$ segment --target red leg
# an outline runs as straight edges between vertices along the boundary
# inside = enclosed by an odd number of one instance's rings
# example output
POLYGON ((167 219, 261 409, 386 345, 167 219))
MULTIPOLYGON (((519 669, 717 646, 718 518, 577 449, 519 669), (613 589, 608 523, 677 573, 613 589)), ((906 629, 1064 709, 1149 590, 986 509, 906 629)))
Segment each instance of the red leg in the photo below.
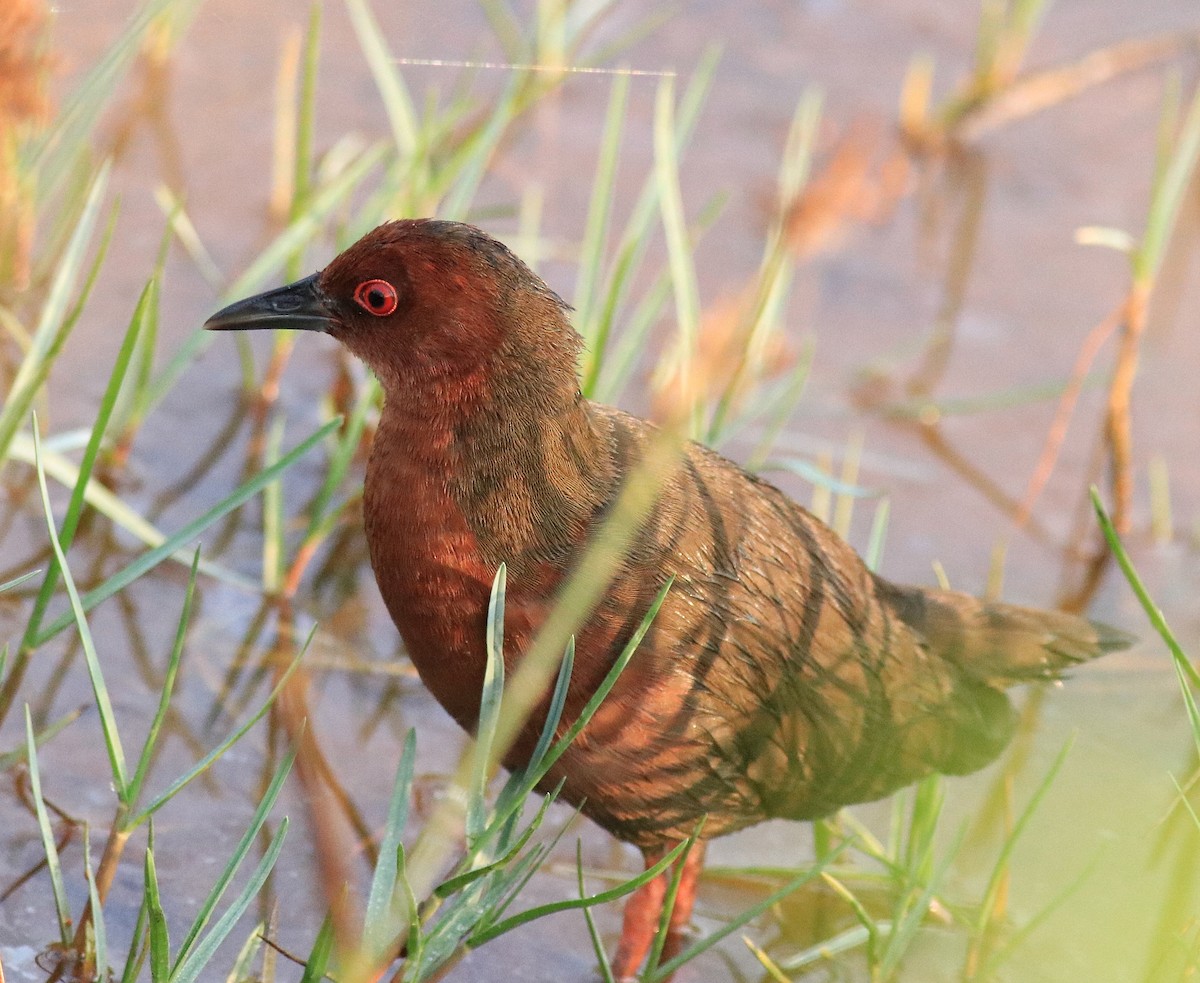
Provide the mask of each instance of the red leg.
MULTIPOLYGON (((614 978, 622 983, 635 980, 637 972, 649 951, 658 926, 667 885, 667 872, 663 872, 636 890, 627 900, 624 911, 621 937, 612 967, 614 978)), ((646 868, 661 860, 662 855, 646 854, 646 868)))
MULTIPOLYGON (((650 949, 661 918, 663 904, 671 871, 667 870, 634 892, 626 903, 621 937, 613 964, 614 977, 619 981, 633 981, 650 949)), ((704 843, 696 843, 685 860, 675 901, 669 921, 668 934, 662 954, 662 960, 670 959, 680 951, 696 897, 699 873, 702 866, 705 849, 704 843)), ((652 866, 661 859, 663 853, 646 854, 646 868, 652 866)))

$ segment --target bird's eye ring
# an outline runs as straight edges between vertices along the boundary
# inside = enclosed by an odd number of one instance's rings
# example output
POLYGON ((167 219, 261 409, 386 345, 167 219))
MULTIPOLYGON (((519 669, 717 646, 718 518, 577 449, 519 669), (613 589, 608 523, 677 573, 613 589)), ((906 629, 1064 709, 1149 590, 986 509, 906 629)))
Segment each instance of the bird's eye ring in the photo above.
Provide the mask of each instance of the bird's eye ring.
POLYGON ((398 296, 395 287, 387 281, 380 279, 372 279, 360 283, 355 289, 353 296, 354 301, 370 314, 381 317, 391 315, 398 307, 398 296))

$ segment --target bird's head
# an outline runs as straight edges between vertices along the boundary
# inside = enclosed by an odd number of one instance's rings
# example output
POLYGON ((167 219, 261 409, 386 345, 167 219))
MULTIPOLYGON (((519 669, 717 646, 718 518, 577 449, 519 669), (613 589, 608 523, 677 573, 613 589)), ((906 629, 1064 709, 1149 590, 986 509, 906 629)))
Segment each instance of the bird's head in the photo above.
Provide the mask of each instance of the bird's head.
POLYGON ((288 285, 231 304, 209 318, 205 326, 214 330, 285 328, 325 332, 335 338, 376 371, 390 398, 458 387, 465 391, 483 387, 540 391, 548 386, 574 391, 580 340, 566 318, 566 304, 504 245, 474 227, 458 223, 425 219, 395 221, 379 226, 332 260, 324 270, 288 285))

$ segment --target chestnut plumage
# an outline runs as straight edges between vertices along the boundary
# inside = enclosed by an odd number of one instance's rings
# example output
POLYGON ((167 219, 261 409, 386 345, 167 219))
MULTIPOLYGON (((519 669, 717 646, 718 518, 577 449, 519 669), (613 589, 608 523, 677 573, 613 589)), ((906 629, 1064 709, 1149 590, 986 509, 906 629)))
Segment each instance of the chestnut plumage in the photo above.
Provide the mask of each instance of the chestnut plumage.
MULTIPOLYGON (((703 815, 708 838, 773 817, 810 819, 887 794, 932 772, 963 774, 989 763, 1009 741, 1015 717, 1003 689, 1022 681, 1054 678, 1067 668, 1130 642, 1119 632, 1070 615, 978 600, 962 593, 895 585, 873 574, 837 535, 775 487, 699 444, 690 443, 597 610, 577 636, 575 665, 563 726, 579 712, 668 578, 675 580, 650 631, 606 702, 546 781, 612 834, 641 848, 650 862, 689 834, 703 815)), ((561 582, 611 504, 654 429, 644 420, 582 398, 576 372, 581 343, 562 300, 502 244, 472 226, 436 220, 404 220, 372 230, 315 276, 227 307, 208 321, 210 329, 293 327, 326 331, 367 363, 380 379, 386 396, 365 479, 364 516, 372 566, 385 603, 425 684, 464 729, 475 725, 485 660, 484 629, 490 586, 499 562, 509 566, 504 656, 512 667, 543 620, 561 582)), ((628 977, 643 960, 658 921, 662 880, 645 887, 629 903, 615 970, 628 977)), ((699 852, 689 861, 672 924, 674 939, 690 914, 699 852)), ((516 767, 531 752, 543 722, 534 716, 505 763, 516 767)))

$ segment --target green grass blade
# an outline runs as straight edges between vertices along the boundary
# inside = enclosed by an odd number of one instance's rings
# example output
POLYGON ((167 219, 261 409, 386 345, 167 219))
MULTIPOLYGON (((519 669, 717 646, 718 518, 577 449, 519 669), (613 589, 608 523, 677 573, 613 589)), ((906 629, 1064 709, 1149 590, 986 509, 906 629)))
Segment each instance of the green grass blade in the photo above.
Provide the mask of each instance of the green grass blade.
POLYGON ((219 947, 262 888, 280 853, 288 828, 288 821, 285 816, 267 850, 242 891, 209 933, 192 951, 170 976, 170 983, 193 983, 204 970, 219 947))
MULTIPOLYGON (((69 315, 69 305, 99 214, 109 174, 107 163, 99 172, 90 187, 83 212, 75 228, 67 248, 60 259, 28 351, 12 383, 0 414, 0 462, 7 456, 8 448, 17 429, 27 418, 35 396, 48 376, 51 367, 75 321, 69 315)), ((99 254, 93 268, 93 277, 101 258, 99 254)))
POLYGON ((390 939, 397 918, 395 910, 398 891, 398 850, 406 823, 414 773, 416 745, 415 733, 411 728, 406 736, 395 779, 377 862, 373 874, 364 918, 363 943, 368 952, 374 955, 382 952, 390 939))
MULTIPOLYGON (((307 206, 312 186, 316 88, 322 10, 321 4, 312 2, 305 39, 294 157, 293 195, 289 218, 293 220, 299 217, 307 206)), ((297 251, 288 274, 289 278, 297 278, 302 275, 299 265, 303 259, 302 251, 297 251)))
POLYGON ((895 419, 917 421, 934 416, 942 419, 954 416, 990 413, 1018 407, 1024 407, 1036 402, 1056 399, 1077 385, 1085 391, 1106 388, 1110 379, 1107 372, 1095 371, 1087 374, 1078 382, 1069 378, 1056 379, 1030 384, 1023 384, 996 391, 955 398, 931 399, 925 396, 902 400, 888 405, 881 410, 884 414, 895 419))
POLYGON ((1104 507, 1098 491, 1093 485, 1090 492, 1093 505, 1103 534, 1118 563, 1122 572, 1146 614, 1152 626, 1166 644, 1178 669, 1193 687, 1200 688, 1200 675, 1186 655, 1166 621, 1165 616, 1152 599, 1136 571, 1104 507))
POLYGON ((526 62, 532 57, 530 45, 526 38, 522 23, 505 0, 481 0, 480 6, 488 21, 489 25, 507 60, 516 63, 526 62))
POLYGON ((632 271, 619 261, 606 294, 603 308, 594 315, 593 337, 584 355, 581 391, 590 398, 599 401, 615 402, 630 378, 634 375, 639 359, 643 357, 650 343, 650 338, 671 293, 670 271, 665 269, 658 275, 630 313, 622 318, 621 334, 613 341, 612 332, 618 317, 618 307, 622 303, 632 271))
MULTIPOLYGON (((803 92, 797 104, 789 130, 777 181, 779 202, 790 202, 797 198, 806 184, 811 172, 822 109, 822 95, 817 89, 810 87, 803 92)), ((785 215, 781 213, 774 224, 773 235, 782 235, 784 231, 785 215)), ((774 247, 769 243, 767 249, 768 256, 774 247)))
POLYGON ((874 966, 878 960, 876 949, 881 932, 890 930, 890 922, 887 929, 881 928, 881 924, 873 917, 862 902, 855 896, 851 890, 827 872, 822 875, 823 881, 849 906, 862 927, 867 932, 866 953, 869 966, 874 966))
POLYGON ((797 475, 815 486, 829 491, 839 496, 862 498, 876 497, 879 493, 874 489, 842 481, 834 477, 821 467, 808 460, 791 456, 784 456, 763 461, 760 471, 784 471, 797 475))
POLYGON ((777 181, 779 202, 783 203, 774 216, 753 286, 753 299, 746 313, 739 315, 743 323, 737 327, 744 339, 714 410, 705 439, 710 444, 716 444, 734 422, 735 405, 748 384, 761 377, 767 344, 778 329, 794 275, 795 261, 794 250, 789 246, 786 226, 788 203, 796 201, 809 172, 820 116, 820 98, 810 89, 802 97, 793 116, 777 181))
POLYGON ((932 876, 935 838, 944 805, 944 788, 941 776, 932 773, 923 779, 913 788, 913 804, 905 844, 902 872, 909 881, 926 881, 932 876))
POLYGON ((277 683, 258 710, 242 726, 237 729, 219 745, 206 754, 197 764, 184 775, 179 778, 164 792, 140 813, 129 822, 129 828, 134 828, 152 815, 192 781, 201 774, 244 736, 268 711, 278 695, 296 670, 316 630, 315 626, 298 654, 282 675, 277 683))
POLYGON ((29 770, 31 796, 33 800, 48 871, 50 877, 53 897, 59 925, 60 941, 64 947, 71 944, 71 916, 63 879, 60 859, 42 792, 36 746, 34 738, 32 720, 27 703, 25 707, 26 753, 29 770))
POLYGON ((513 861, 495 875, 493 889, 486 893, 474 913, 468 915, 468 920, 473 921, 476 927, 473 931, 485 931, 497 923, 541 867, 565 831, 566 826, 562 826, 549 844, 538 844, 526 853, 513 861))
POLYGON ((175 212, 168 214, 154 265, 130 322, 136 322, 138 339, 132 356, 129 385, 120 386, 111 414, 115 422, 116 439, 125 444, 130 443, 145 417, 146 408, 145 401, 146 391, 153 376, 154 361, 157 349, 160 308, 161 286, 174 228, 178 222, 180 207, 175 212))
POLYGON ((776 393, 764 401, 760 417, 763 421, 762 433, 747 461, 746 467, 753 471, 759 470, 778 439, 780 433, 791 417, 806 387, 813 358, 814 346, 806 342, 799 353, 795 365, 777 387, 776 393))
POLYGON ((464 905, 459 919, 450 925, 450 933, 459 937, 472 937, 487 932, 498 923, 511 905, 524 891, 528 883, 541 867, 562 835, 561 828, 550 845, 538 844, 491 877, 474 905, 464 905))
POLYGON ((397 845, 398 883, 403 890, 408 910, 410 914, 407 935, 407 949, 408 955, 405 966, 405 979, 419 979, 423 963, 425 942, 425 934, 420 915, 420 907, 412 889, 408 875, 406 852, 402 842, 397 845))
MULTIPOLYGON (((871 938, 871 932, 863 926, 854 926, 801 951, 783 961, 780 965, 785 970, 793 973, 814 963, 825 963, 840 955, 868 944, 871 938)), ((874 923, 878 931, 890 931, 892 927, 891 922, 882 921, 874 923)))
POLYGON ((91 931, 95 978, 99 980, 107 980, 109 972, 107 937, 103 910, 96 883, 92 861, 90 843, 90 827, 85 823, 83 831, 85 874, 88 887, 91 917, 89 925, 91 931))
POLYGON ((150 948, 147 931, 148 927, 149 907, 148 900, 143 884, 143 894, 126 956, 124 969, 119 983, 133 983, 139 977, 150 948))
POLYGON ((1195 746, 1200 752, 1200 711, 1194 691, 1200 687, 1200 675, 1179 644, 1162 611, 1153 601, 1135 569, 1102 503, 1097 489, 1093 486, 1091 490, 1092 501, 1104 536, 1117 561, 1120 568, 1155 630, 1165 642, 1171 654, 1195 746))
POLYGON ((928 913, 930 905, 937 894, 948 870, 958 853, 962 838, 960 834, 940 862, 933 866, 925 882, 925 887, 916 899, 912 901, 907 894, 901 903, 908 903, 900 918, 894 919, 891 931, 887 934, 885 947, 878 964, 878 973, 885 979, 891 978, 911 946, 917 932, 928 913))
POLYGON ((121 390, 121 394, 113 413, 120 431, 119 441, 130 443, 145 418, 147 411, 147 392, 153 377, 154 362, 157 349, 160 308, 161 285, 166 254, 165 248, 160 254, 155 270, 147 286, 144 307, 133 315, 139 320, 138 341, 134 352, 131 385, 121 390))
MULTIPOLYGON (((110 418, 118 398, 144 322, 144 313, 149 303, 152 280, 142 291, 118 353, 105 390, 96 413, 96 418, 78 468, 78 478, 75 482, 63 521, 60 538, 65 550, 69 550, 81 517, 85 496, 110 418)), ((29 619, 21 647, 29 648, 40 627, 47 606, 57 584, 58 570, 52 566, 47 571, 29 619)))
POLYGON ((565 706, 575 655, 575 639, 573 635, 569 640, 565 650, 546 720, 536 746, 526 768, 532 773, 540 768, 542 761, 552 742, 565 706))
POLYGON ((0 584, 0 593, 13 589, 30 580, 38 574, 39 570, 32 570, 0 584))
MULTIPOLYGON (((584 907, 582 910, 597 961, 603 983, 616 983, 608 956, 591 912, 590 907, 584 907)), ((582 842, 577 839, 576 848, 576 862, 577 886, 580 899, 586 897, 586 886, 584 880, 582 857, 582 842)))
POLYGON ((680 843, 659 861, 635 877, 611 889, 581 898, 571 898, 534 907, 502 921, 485 930, 471 936, 467 944, 472 948, 476 948, 495 938, 532 921, 560 911, 586 908, 620 899, 652 880, 669 867, 681 854, 686 844, 680 843))
POLYGON ((1171 781, 1177 792, 1177 801, 1181 804, 1196 827, 1200 832, 1200 815, 1192 805, 1188 797, 1188 790, 1183 787, 1173 775, 1171 775, 1171 781))
MULTIPOLYGON (((142 555, 96 588, 82 596, 83 609, 87 611, 116 594, 165 559, 172 556, 185 544, 254 496, 278 474, 289 467, 336 428, 339 422, 333 419, 278 460, 276 464, 259 472, 215 506, 168 538, 162 545, 142 555)), ((38 634, 33 643, 34 647, 42 645, 69 625, 72 619, 69 613, 54 621, 38 634)))
POLYGON ((44 472, 41 465, 37 418, 35 414, 33 425, 39 489, 50 542, 70 601, 71 610, 77 627, 100 719, 114 784, 120 801, 127 804, 128 786, 125 758, 113 709, 83 607, 58 537, 44 472))
POLYGON ((258 834, 281 791, 295 758, 295 749, 290 749, 281 762, 252 817, 245 832, 235 848, 213 887, 205 899, 181 945, 175 959, 172 976, 178 973, 200 935, 208 925, 214 910, 220 902, 232 879, 253 846, 258 834))
POLYGON ((991 873, 979 910, 977 921, 977 928, 981 933, 988 923, 993 918, 1013 850, 1062 767, 1074 743, 1073 737, 1065 743, 1004 841, 991 873))
POLYGON ((159 704, 147 734, 129 790, 129 803, 131 810, 136 810, 165 716, 169 706, 182 655, 183 648, 191 618, 200 552, 197 548, 190 574, 175 638, 160 691, 159 704))
MULTIPOLYGON (((78 279, 92 234, 90 227, 81 237, 78 224, 73 226, 65 255, 60 260, 69 258, 72 266, 64 280, 59 280, 64 271, 62 265, 56 268, 49 295, 42 308, 32 347, 36 351, 40 341, 45 340, 47 357, 38 359, 39 366, 47 367, 58 352, 80 318, 98 278, 114 234, 118 217, 118 208, 115 204, 109 211, 106 223, 82 282, 76 291, 74 284, 78 279), (68 306, 67 301, 73 295, 74 299, 68 306)), ((96 188, 90 185, 80 212, 79 222, 87 221, 96 188)), ((107 162, 96 177, 97 182, 103 179, 97 204, 101 199, 110 172, 107 162)))
POLYGON ((501 870, 513 860, 527 844, 543 820, 546 812, 557 796, 558 788, 555 793, 544 797, 539 810, 527 825, 515 843, 508 847, 500 857, 484 866, 470 869, 464 872, 450 877, 438 885, 433 892, 433 896, 440 898, 448 898, 487 874, 501 870))
POLYGON ((402 159, 411 158, 418 144, 418 117, 411 94, 386 43, 382 30, 365 0, 346 0, 346 5, 355 32, 383 102, 391 128, 394 143, 402 159))
POLYGON ((1146 230, 1141 245, 1133 255, 1134 273, 1135 280, 1148 283, 1156 278, 1169 239, 1173 229, 1200 152, 1200 88, 1198 86, 1166 169, 1154 187, 1146 230))
POLYGON ((492 766, 492 746, 500 713, 504 686, 504 615, 507 574, 505 564, 501 563, 494 578, 489 603, 486 626, 486 647, 487 657, 476 734, 476 748, 468 792, 466 819, 466 832, 469 843, 474 841, 484 829, 487 811, 486 788, 492 766))
POLYGON ((305 961, 304 968, 300 983, 320 983, 325 978, 334 949, 334 937, 332 920, 327 916, 323 921, 307 960, 305 961))
POLYGON ((154 857, 153 836, 146 850, 144 866, 144 893, 148 910, 150 966, 152 983, 165 983, 169 977, 170 953, 169 933, 167 919, 161 903, 154 857))
POLYGON ((1187 678, 1178 663, 1175 663, 1176 672, 1195 745, 1200 752, 1200 709, 1197 705, 1196 698, 1190 686, 1188 686, 1187 678))
POLYGON ((604 339, 593 337, 591 326, 594 301, 603 262, 604 246, 608 236, 614 196, 615 179, 624 119, 627 111, 629 87, 629 76, 615 75, 612 82, 608 106, 580 253, 574 306, 578 314, 578 328, 590 344, 592 364, 596 365, 603 359, 604 339))

